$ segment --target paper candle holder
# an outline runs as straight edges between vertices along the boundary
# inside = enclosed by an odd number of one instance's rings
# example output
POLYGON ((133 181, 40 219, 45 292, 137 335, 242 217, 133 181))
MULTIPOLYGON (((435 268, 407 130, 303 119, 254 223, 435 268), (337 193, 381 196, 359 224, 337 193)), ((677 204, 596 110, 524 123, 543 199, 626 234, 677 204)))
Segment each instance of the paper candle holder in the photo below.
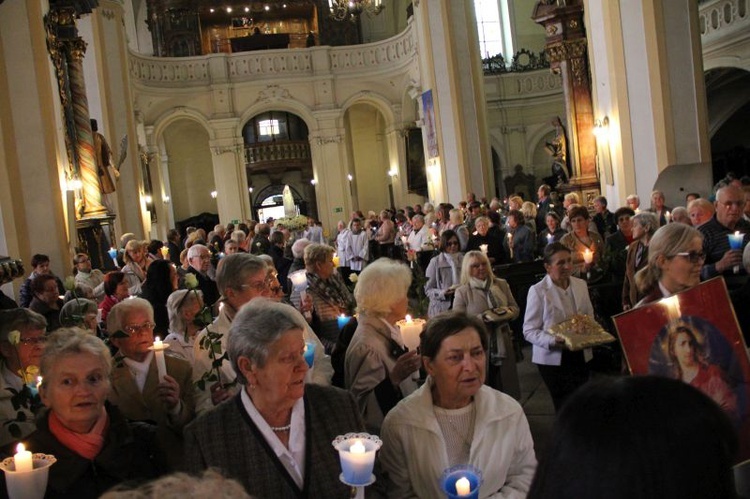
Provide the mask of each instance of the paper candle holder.
POLYGON ((446 469, 440 479, 440 485, 442 490, 449 499, 479 499, 479 492, 482 482, 482 473, 478 468, 468 465, 460 465, 452 467, 446 469), (460 493, 457 489, 457 482, 462 479, 466 479, 469 483, 469 489, 468 493, 460 493))
POLYGON ((315 350, 316 346, 316 343, 308 340, 305 344, 304 358, 309 367, 311 368, 313 367, 315 350))
POLYGON ((343 483, 353 487, 363 487, 374 483, 375 478, 372 472, 374 465, 376 452, 381 448, 382 442, 378 436, 365 433, 346 433, 348 434, 338 436, 333 440, 332 444, 339 454, 342 471, 340 479, 343 483), (352 452, 352 447, 356 444, 360 444, 363 448, 362 452, 352 452))
POLYGON ((56 462, 56 458, 52 455, 37 453, 32 454, 33 469, 31 471, 19 472, 15 471, 15 462, 13 457, 7 458, 0 463, 0 468, 5 474, 7 492, 10 499, 41 499, 45 496, 48 480, 49 467, 56 462))
POLYGON ((399 328, 405 346, 410 350, 416 350, 420 344, 420 335, 426 323, 424 319, 417 318, 413 319, 407 315, 405 319, 396 322, 396 326, 399 328))

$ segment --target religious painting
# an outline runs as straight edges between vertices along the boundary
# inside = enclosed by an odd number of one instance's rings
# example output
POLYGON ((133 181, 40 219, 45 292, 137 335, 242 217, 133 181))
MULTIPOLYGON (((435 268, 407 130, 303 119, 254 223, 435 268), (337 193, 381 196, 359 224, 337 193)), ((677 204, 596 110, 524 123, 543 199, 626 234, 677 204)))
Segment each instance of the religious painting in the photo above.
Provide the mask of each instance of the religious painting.
POLYGON ((750 362, 746 346, 735 316, 723 277, 717 277, 681 293, 613 317, 630 373, 634 375, 658 375, 682 380, 700 390, 716 402, 727 414, 738 432, 742 459, 750 459, 750 362))
POLYGON ((428 159, 432 159, 438 157, 439 153, 438 148, 437 133, 435 120, 433 99, 431 90, 426 90, 421 97, 422 99, 423 125, 427 140, 427 147, 428 159))
POLYGON ((428 192, 426 170, 424 147, 421 128, 411 128, 406 131, 405 139, 406 145, 407 177, 407 188, 409 193, 417 194, 427 198, 428 192))

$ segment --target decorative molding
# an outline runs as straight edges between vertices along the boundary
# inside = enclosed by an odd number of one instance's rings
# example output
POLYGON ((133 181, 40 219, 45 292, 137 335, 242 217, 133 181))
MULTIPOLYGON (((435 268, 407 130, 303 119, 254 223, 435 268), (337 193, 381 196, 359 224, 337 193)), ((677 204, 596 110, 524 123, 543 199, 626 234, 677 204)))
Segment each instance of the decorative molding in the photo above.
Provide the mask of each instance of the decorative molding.
POLYGON ((344 140, 342 135, 333 135, 331 136, 319 136, 311 137, 312 141, 319 146, 335 143, 340 143, 344 140))
POLYGON ((239 153, 243 152, 244 146, 240 145, 222 145, 218 146, 211 146, 210 149, 213 155, 217 156, 228 153, 239 153))
POLYGON ((274 84, 272 85, 268 85, 265 90, 261 90, 256 98, 255 103, 264 102, 275 102, 281 100, 290 100, 292 99, 291 95, 288 90, 279 86, 279 85, 274 84))
POLYGON ((550 45, 545 49, 550 63, 558 63, 567 60, 577 58, 582 58, 586 56, 587 48, 587 41, 584 37, 580 39, 555 43, 550 45))
POLYGON ((110 21, 116 17, 116 15, 114 11, 107 9, 102 9, 102 16, 110 21))
POLYGON ((502 134, 507 135, 514 133, 525 134, 526 132, 526 125, 514 125, 512 126, 500 126, 500 130, 502 134))

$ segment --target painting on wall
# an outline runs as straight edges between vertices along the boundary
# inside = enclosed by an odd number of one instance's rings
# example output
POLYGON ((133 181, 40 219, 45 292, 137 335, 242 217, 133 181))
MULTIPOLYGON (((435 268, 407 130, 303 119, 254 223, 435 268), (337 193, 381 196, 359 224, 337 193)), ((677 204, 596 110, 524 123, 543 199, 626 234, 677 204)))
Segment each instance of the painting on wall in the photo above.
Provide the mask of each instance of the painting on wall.
POLYGON ((426 134, 428 159, 432 159, 438 157, 439 153, 438 149, 437 134, 434 111, 433 99, 431 90, 427 90, 422 95, 423 126, 426 134))
POLYGON ((424 197, 428 197, 428 192, 426 170, 424 149, 422 137, 422 129, 418 128, 413 128, 408 130, 405 136, 406 146, 407 174, 407 188, 409 193, 420 195, 424 197))

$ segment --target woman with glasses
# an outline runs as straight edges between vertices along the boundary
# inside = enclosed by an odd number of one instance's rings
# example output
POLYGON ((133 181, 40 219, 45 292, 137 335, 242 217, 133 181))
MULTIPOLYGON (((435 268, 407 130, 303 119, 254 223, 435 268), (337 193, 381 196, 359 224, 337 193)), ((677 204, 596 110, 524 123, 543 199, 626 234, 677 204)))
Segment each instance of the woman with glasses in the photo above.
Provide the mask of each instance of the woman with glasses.
POLYGON ((159 476, 164 470, 162 455, 157 448, 153 426, 139 422, 129 422, 119 409, 106 402, 111 389, 110 376, 112 369, 112 359, 107 347, 100 339, 77 328, 63 328, 50 335, 41 358, 40 365, 43 381, 38 390, 45 407, 37 421, 37 430, 23 441, 30 451, 55 455, 57 461, 50 469, 45 497, 66 498, 91 498, 98 497, 113 486, 128 481, 148 480, 159 476))
POLYGON ((118 348, 115 365, 112 376, 112 389, 109 400, 118 406, 127 419, 139 421, 148 420, 156 422, 159 441, 163 449, 168 450, 169 465, 179 468, 182 458, 182 429, 194 416, 192 369, 188 361, 165 354, 166 374, 161 380, 158 376, 155 354, 150 348, 154 341, 153 331, 154 327, 153 310, 149 302, 140 298, 131 298, 115 305, 109 313, 107 324, 112 344, 118 348))
POLYGON ((487 255, 480 251, 469 251, 462 261, 461 286, 456 289, 453 310, 475 316, 484 322, 490 334, 488 353, 489 368, 488 373, 488 385, 519 400, 521 395, 512 338, 512 332, 508 323, 517 317, 520 311, 507 282, 493 275, 487 255))
POLYGON ((29 407, 14 407, 12 390, 19 392, 24 388, 24 381, 20 374, 26 371, 27 366, 39 366, 45 339, 46 321, 43 316, 28 309, 22 308, 0 311, 0 447, 4 447, 10 443, 25 437, 35 430, 34 415, 29 407), (10 424, 11 420, 16 420, 15 425, 19 432, 16 438, 10 433, 10 424), (24 421, 18 421, 19 412, 23 414, 24 421))
POLYGON ((446 229, 440 236, 440 253, 429 261, 425 274, 427 281, 425 285, 425 293, 429 299, 428 317, 432 317, 451 308, 455 291, 460 282, 461 266, 463 255, 460 251, 460 240, 457 233, 450 229, 446 229))
POLYGON ((705 260, 705 254, 703 250, 703 235, 693 227, 682 224, 668 224, 659 228, 651 239, 649 246, 648 265, 636 274, 636 283, 640 292, 645 296, 636 306, 641 306, 662 299, 699 284, 701 269, 705 260))

